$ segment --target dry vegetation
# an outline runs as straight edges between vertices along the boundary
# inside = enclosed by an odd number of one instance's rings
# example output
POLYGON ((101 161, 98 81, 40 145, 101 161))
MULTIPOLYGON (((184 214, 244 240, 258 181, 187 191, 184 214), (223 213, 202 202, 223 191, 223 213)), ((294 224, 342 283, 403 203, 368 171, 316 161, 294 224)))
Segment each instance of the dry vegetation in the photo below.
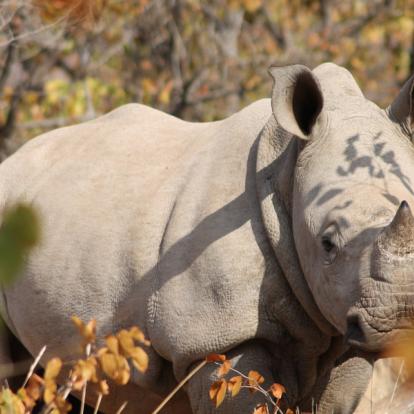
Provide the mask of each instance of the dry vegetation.
MULTIPOLYGON (((41 412, 45 414, 64 414, 70 412, 71 406, 66 399, 71 391, 82 391, 82 401, 81 412, 83 412, 87 383, 97 384, 97 403, 94 412, 98 412, 99 406, 103 396, 110 392, 106 377, 112 380, 119 385, 126 385, 130 379, 130 362, 139 372, 145 372, 148 365, 148 355, 140 345, 146 346, 150 345, 139 328, 133 327, 128 330, 123 329, 115 335, 111 335, 105 338, 106 347, 96 348, 96 321, 93 320, 86 324, 76 317, 71 318, 78 329, 82 339, 82 347, 86 356, 71 363, 68 377, 58 385, 58 377, 61 372, 64 363, 61 359, 56 357, 49 360, 46 365, 43 378, 33 372, 45 349, 44 347, 36 359, 21 388, 14 392, 6 386, 0 393, 0 413, 24 414, 32 412, 39 400, 43 401, 41 412)), ((125 406, 126 402, 118 411, 119 414, 125 406)))
POLYGON ((0 0, 0 144, 4 158, 28 139, 44 131, 61 126, 90 119, 126 102, 141 102, 192 121, 207 121, 225 117, 251 102, 270 95, 271 82, 266 70, 272 64, 302 63, 312 67, 324 61, 332 61, 350 69, 370 98, 382 105, 387 105, 413 70, 413 32, 414 2, 410 0, 277 0, 137 0, 131 2, 112 0, 0 0))
MULTIPOLYGON (((98 348, 96 344, 96 321, 92 320, 86 324, 77 317, 73 315, 72 320, 80 334, 84 357, 72 362, 66 362, 57 357, 50 359, 46 364, 43 376, 36 375, 35 370, 47 347, 42 349, 32 365, 21 387, 15 392, 6 385, 0 392, 0 414, 24 414, 33 413, 35 408, 41 407, 41 414, 66 414, 71 412, 72 406, 67 400, 68 395, 74 391, 82 391, 82 399, 80 413, 83 414, 88 383, 96 384, 95 391, 97 395, 94 413, 98 413, 102 398, 111 392, 107 382, 108 377, 118 385, 126 385, 131 377, 131 366, 135 367, 138 371, 144 373, 148 367, 148 356, 143 347, 149 347, 150 343, 138 327, 122 330, 105 338, 105 346, 98 348), (70 367, 67 378, 58 382, 62 369, 65 365, 70 367)), ((268 390, 262 387, 265 378, 258 372, 251 369, 247 375, 232 367, 230 362, 223 354, 211 354, 194 369, 187 376, 154 411, 153 414, 158 413, 181 387, 207 363, 218 364, 217 375, 220 379, 212 384, 209 392, 210 398, 216 407, 220 406, 226 396, 234 397, 243 389, 247 389, 252 393, 259 392, 264 395, 266 402, 257 406, 252 414, 271 414, 284 413, 278 406, 286 390, 282 385, 275 383, 268 390), (223 377, 230 373, 237 374, 227 380, 223 377)), ((120 414, 129 402, 125 401, 119 408, 116 414, 120 414)), ((292 410, 288 409, 285 414, 293 414, 292 410)))

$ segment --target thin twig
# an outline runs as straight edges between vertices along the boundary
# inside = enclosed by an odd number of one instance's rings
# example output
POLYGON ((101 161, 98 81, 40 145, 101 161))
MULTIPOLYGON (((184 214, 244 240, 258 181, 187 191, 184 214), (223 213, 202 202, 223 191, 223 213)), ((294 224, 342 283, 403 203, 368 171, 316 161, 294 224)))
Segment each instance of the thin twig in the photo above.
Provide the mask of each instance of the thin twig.
MULTIPOLYGON (((276 412, 283 414, 283 412, 274 401, 268 391, 267 391, 262 387, 261 387, 259 383, 255 380, 256 385, 254 386, 247 385, 243 386, 240 387, 243 388, 252 388, 262 393, 266 398, 273 406, 277 408, 276 412)), ((230 370, 238 374, 243 377, 243 378, 248 380, 251 381, 251 379, 243 373, 232 367, 230 367, 230 370)), ((221 365, 219 362, 215 362, 215 364, 220 366, 221 365)))
POLYGON ((202 368, 207 364, 207 363, 206 359, 199 364, 181 381, 161 403, 152 413, 152 414, 156 414, 160 412, 161 410, 168 402, 179 390, 188 380, 192 377, 202 368))
MULTIPOLYGON (((87 381, 86 380, 82 390, 82 396, 81 401, 80 414, 83 414, 84 412, 86 396, 87 385, 87 381)), ((91 345, 92 344, 88 343, 85 350, 86 355, 87 359, 90 355, 91 351, 91 345)))
POLYGON ((46 346, 47 345, 43 346, 39 353, 32 364, 31 365, 24 381, 22 387, 23 388, 25 387, 28 381, 33 374, 36 367, 46 350, 46 346))
POLYGON ((13 37, 5 42, 1 43, 0 44, 0 49, 8 46, 10 42, 13 42, 37 35, 38 34, 48 30, 58 25, 66 20, 68 16, 66 15, 52 23, 48 25, 40 27, 40 28, 33 31, 24 33, 13 37))
POLYGON ((401 376, 404 365, 404 360, 401 361, 399 372, 396 381, 394 385, 393 391, 389 402, 386 409, 385 414, 388 414, 388 409, 390 408, 394 398, 397 388, 400 376, 401 376))
POLYGON ((97 400, 93 414, 97 414, 103 397, 103 395, 104 394, 100 393, 99 392, 97 400))
POLYGON ((116 414, 121 414, 122 412, 125 408, 128 403, 128 401, 125 401, 120 407, 117 411, 116 414))

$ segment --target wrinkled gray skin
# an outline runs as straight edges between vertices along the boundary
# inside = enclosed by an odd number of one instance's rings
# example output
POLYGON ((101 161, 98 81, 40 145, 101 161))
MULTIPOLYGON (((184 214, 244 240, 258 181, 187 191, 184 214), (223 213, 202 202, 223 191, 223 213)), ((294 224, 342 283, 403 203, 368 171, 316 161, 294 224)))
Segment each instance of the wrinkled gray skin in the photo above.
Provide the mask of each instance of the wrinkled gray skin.
MULTIPOLYGON (((134 372, 132 384, 104 399, 104 410, 113 413, 126 398, 129 412, 149 412, 202 357, 211 352, 227 353, 236 368, 246 373, 252 368, 262 373, 269 384, 280 381, 288 389, 283 404, 311 411, 313 398, 321 413, 351 413, 365 389, 375 355, 398 333, 404 333, 414 309, 413 244, 414 219, 409 206, 414 206, 414 153, 411 137, 412 81, 408 82, 391 107, 385 111, 365 99, 348 70, 326 63, 312 71, 301 65, 270 69, 274 82, 272 100, 260 100, 222 122, 192 124, 140 105, 128 105, 86 124, 56 130, 32 140, 0 166, 0 199, 2 211, 20 199, 33 204, 40 212, 43 228, 42 243, 28 259, 26 271, 15 285, 3 290, 3 313, 10 329, 34 356, 45 343, 49 348, 44 360, 54 354, 71 359, 78 339, 68 317, 74 313, 85 320, 97 317, 99 337, 131 325, 139 325, 151 341, 149 370, 145 375, 134 372)), ((209 365, 191 379, 184 392, 168 409, 182 413, 191 412, 202 414, 216 411, 207 397, 216 367, 209 365)), ((242 392, 235 398, 226 400, 218 413, 250 413, 263 395, 242 392)), ((1 359, 8 359, 4 349, 1 359)))

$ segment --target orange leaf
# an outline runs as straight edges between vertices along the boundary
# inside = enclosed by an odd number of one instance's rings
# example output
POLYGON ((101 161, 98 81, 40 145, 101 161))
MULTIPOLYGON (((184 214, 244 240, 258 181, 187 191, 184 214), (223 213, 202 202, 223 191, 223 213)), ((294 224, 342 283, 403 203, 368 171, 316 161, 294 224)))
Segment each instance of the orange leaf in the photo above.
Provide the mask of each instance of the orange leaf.
POLYGON ((36 374, 33 374, 28 381, 28 383, 26 387, 26 391, 28 395, 31 398, 36 401, 40 398, 41 394, 41 389, 43 385, 44 382, 42 378, 36 374))
POLYGON ((259 372, 252 370, 248 372, 248 381, 250 386, 255 387, 256 387, 264 382, 264 378, 259 372))
POLYGON ((215 381, 211 386, 209 390, 209 395, 211 400, 214 400, 216 396, 219 389, 221 382, 219 381, 215 381))
POLYGON ((54 402, 56 405, 56 409, 58 410, 52 410, 52 413, 56 412, 60 414, 65 414, 69 413, 72 408, 71 404, 64 399, 63 397, 58 395, 55 400, 54 402))
POLYGON ((242 377, 239 375, 231 378, 228 382, 228 391, 230 391, 233 398, 234 397, 240 392, 240 391, 242 383, 242 377))
POLYGON ((257 406, 256 407, 253 413, 254 414, 269 414, 269 413, 268 409, 267 404, 261 404, 257 406))
POLYGON ((231 364, 229 360, 225 360, 219 368, 218 370, 218 374, 216 374, 220 377, 226 375, 229 371, 231 367, 231 364))
POLYGON ((222 362, 226 360, 226 356, 225 355, 212 353, 212 354, 207 355, 206 360, 208 362, 222 362))
POLYGON ((286 390, 284 386, 280 384, 276 383, 273 383, 269 390, 276 399, 280 399, 285 392, 286 394, 286 390))
POLYGON ((224 400, 227 388, 227 384, 226 380, 223 379, 219 381, 221 382, 219 389, 217 393, 216 400, 216 408, 220 406, 224 400))
POLYGON ((209 391, 209 395, 211 400, 216 401, 216 407, 218 407, 223 402, 227 388, 227 384, 226 380, 222 379, 217 381, 212 384, 209 391))

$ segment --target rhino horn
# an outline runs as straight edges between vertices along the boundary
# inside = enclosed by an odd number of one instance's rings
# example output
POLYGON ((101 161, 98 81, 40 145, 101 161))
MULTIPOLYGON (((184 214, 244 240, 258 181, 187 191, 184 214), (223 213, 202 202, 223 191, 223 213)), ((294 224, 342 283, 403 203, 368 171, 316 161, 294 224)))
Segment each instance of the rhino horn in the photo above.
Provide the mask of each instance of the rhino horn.
POLYGON ((386 251, 394 255, 403 256, 414 252, 414 217, 408 203, 406 201, 402 201, 392 221, 381 233, 378 240, 382 248, 386 251))

